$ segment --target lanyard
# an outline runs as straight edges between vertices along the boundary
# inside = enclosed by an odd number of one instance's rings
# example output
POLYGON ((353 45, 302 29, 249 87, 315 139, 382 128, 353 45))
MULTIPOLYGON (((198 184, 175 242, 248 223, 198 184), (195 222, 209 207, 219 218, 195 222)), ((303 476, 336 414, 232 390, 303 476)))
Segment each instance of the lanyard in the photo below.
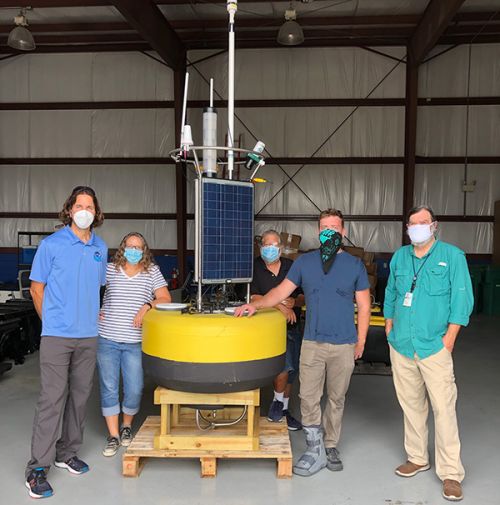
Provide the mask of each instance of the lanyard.
POLYGON ((410 293, 413 293, 414 289, 415 289, 418 276, 423 267, 428 259, 432 253, 432 252, 427 255, 427 256, 422 263, 419 268, 418 271, 415 271, 415 264, 414 260, 415 260, 414 256, 412 256, 412 263, 414 276, 413 277, 411 286, 410 291, 410 293))

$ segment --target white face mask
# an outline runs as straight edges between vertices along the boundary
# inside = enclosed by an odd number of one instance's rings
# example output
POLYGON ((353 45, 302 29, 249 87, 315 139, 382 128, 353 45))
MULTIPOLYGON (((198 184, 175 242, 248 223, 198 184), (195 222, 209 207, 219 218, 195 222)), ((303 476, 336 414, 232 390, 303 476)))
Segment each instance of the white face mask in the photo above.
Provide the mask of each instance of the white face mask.
POLYGON ((77 227, 84 230, 90 227, 94 220, 94 214, 86 210, 81 210, 74 213, 72 218, 75 223, 77 227))
POLYGON ((407 232, 411 241, 413 245, 421 246, 424 245, 430 241, 434 234, 433 223, 429 224, 421 224, 413 225, 409 226, 407 232))

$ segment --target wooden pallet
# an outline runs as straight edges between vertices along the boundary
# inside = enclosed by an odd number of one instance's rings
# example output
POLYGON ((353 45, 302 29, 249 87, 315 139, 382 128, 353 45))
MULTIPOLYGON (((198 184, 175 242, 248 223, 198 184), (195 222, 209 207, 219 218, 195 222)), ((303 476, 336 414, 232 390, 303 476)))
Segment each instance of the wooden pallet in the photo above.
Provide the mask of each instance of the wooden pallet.
POLYGON ((271 423, 265 417, 260 417, 259 428, 259 450, 223 449, 214 450, 192 449, 154 449, 154 438, 160 431, 160 416, 149 416, 144 423, 123 455, 123 475, 129 477, 138 477, 147 458, 198 458, 201 463, 201 477, 215 477, 217 469, 217 459, 277 459, 277 478, 292 478, 292 452, 286 423, 271 423))

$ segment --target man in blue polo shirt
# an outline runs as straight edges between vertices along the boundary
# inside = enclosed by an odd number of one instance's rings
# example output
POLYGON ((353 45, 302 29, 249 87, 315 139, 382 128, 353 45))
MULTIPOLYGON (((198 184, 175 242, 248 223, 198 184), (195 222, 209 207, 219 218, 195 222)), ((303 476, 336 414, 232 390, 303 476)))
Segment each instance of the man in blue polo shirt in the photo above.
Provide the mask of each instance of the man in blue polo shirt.
POLYGON ((293 468, 295 474, 303 476, 313 475, 326 466, 329 470, 338 471, 344 468, 337 449, 340 434, 345 398, 354 366, 354 361, 362 355, 369 325, 370 311, 370 298, 368 276, 362 262, 341 249, 342 238, 345 234, 343 214, 336 209, 328 209, 319 215, 319 229, 320 249, 300 256, 293 264, 284 280, 262 298, 235 311, 235 315, 240 316, 247 310, 250 316, 258 309, 272 307, 284 300, 299 286, 303 290, 307 307, 307 312, 300 366, 300 391, 302 422, 308 448, 293 468), (326 381, 327 399, 322 423, 320 403, 326 381), (354 321, 354 298, 358 308, 358 324, 357 331, 354 321), (324 442, 321 423, 325 433, 324 442))
POLYGON ((89 466, 76 456, 82 443, 86 404, 91 391, 96 359, 100 286, 105 284, 105 275, 107 259, 107 245, 93 233, 93 228, 102 225, 103 217, 94 191, 88 187, 76 187, 66 201, 59 217, 66 226, 41 242, 34 259, 30 278, 32 282, 30 289, 35 307, 42 321, 40 352, 40 393, 35 414, 31 447, 31 457, 26 469, 26 485, 32 498, 50 497, 54 492, 46 479, 46 473, 52 463, 74 474, 80 474, 89 470, 89 466))
POLYGON ((390 263, 390 275, 386 290, 384 308, 395 390, 404 415, 405 447, 408 461, 396 468, 395 473, 402 477, 413 477, 418 473, 429 469, 428 438, 427 422, 429 410, 428 397, 434 411, 436 473, 443 483, 442 496, 448 500, 457 501, 463 498, 461 483, 464 477, 464 470, 460 456, 460 443, 456 412, 457 391, 454 374, 452 353, 460 328, 468 324, 473 305, 473 296, 470 276, 464 252, 456 247, 436 239, 437 222, 433 212, 428 206, 419 206, 410 210, 407 222, 408 232, 412 245, 404 246, 396 251, 390 263))

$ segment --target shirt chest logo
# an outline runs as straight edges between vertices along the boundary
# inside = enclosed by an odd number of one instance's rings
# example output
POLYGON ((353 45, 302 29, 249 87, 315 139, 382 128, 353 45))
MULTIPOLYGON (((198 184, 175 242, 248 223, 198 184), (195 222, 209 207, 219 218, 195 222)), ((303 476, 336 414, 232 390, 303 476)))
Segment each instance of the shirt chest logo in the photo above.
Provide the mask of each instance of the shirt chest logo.
POLYGON ((98 262, 102 262, 102 256, 100 252, 98 251, 96 251, 93 256, 95 261, 98 262))

